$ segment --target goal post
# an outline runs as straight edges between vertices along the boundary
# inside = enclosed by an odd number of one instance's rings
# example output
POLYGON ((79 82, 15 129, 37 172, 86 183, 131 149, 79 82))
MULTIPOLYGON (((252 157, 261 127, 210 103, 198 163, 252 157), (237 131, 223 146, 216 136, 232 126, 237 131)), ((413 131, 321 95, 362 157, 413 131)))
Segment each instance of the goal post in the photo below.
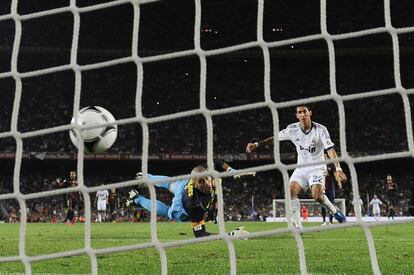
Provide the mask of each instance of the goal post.
MULTIPOLYGON (((313 199, 299 199, 300 203, 301 206, 305 205, 308 209, 309 215, 311 217, 317 217, 321 216, 321 209, 322 205, 321 205, 313 199)), ((285 217, 285 206, 286 200, 284 199, 273 199, 272 206, 272 212, 273 218, 280 217, 285 217)), ((334 204, 339 208, 342 213, 346 213, 346 208, 345 199, 343 198, 338 198, 340 199, 335 199, 334 204)))

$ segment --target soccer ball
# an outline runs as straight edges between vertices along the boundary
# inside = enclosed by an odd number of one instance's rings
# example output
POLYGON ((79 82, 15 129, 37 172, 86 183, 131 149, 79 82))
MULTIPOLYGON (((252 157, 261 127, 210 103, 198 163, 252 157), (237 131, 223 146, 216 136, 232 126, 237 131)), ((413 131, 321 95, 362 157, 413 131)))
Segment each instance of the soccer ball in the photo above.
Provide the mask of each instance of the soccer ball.
MULTIPOLYGON (((88 153, 100 153, 105 151, 111 147, 114 143, 117 137, 117 125, 110 125, 94 128, 81 130, 81 134, 84 142, 84 151, 88 153)), ((91 126, 115 121, 114 117, 109 111, 102 107, 98 106, 90 106, 84 108, 79 111, 78 120, 79 121, 75 122, 75 117, 72 117, 71 124, 86 125, 91 126)), ((70 138, 73 144, 79 149, 80 138, 75 130, 71 129, 69 132, 70 138)))

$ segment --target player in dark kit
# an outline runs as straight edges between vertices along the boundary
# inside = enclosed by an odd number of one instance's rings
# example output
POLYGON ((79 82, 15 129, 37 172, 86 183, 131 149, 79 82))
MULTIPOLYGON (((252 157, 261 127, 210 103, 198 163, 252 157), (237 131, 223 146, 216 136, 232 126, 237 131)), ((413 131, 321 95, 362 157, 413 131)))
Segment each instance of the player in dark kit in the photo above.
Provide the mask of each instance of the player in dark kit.
MULTIPOLYGON (((213 207, 215 207, 216 197, 216 186, 221 183, 221 179, 215 179, 210 176, 200 177, 196 174, 208 172, 204 165, 199 165, 192 170, 191 174, 195 175, 191 179, 187 179, 172 181, 168 176, 160 176, 148 174, 149 180, 163 180, 163 182, 155 184, 157 187, 169 190, 174 196, 171 205, 169 206, 160 201, 156 201, 157 209, 157 215, 179 222, 188 221, 192 221, 192 227, 195 237, 202 237, 212 235, 206 231, 205 222, 205 214, 213 207)), ((127 207, 133 204, 141 206, 151 212, 151 201, 141 195, 135 190, 131 190, 127 203, 127 207)), ((226 171, 234 170, 229 165, 219 160, 214 160, 215 170, 226 171)), ((142 177, 142 173, 138 173, 138 177, 142 177)))
MULTIPOLYGON (((65 202, 65 206, 66 206, 74 212, 74 215, 77 215, 77 213, 80 207, 80 201, 82 201, 82 196, 80 192, 76 191, 74 192, 70 192, 69 194, 65 193, 64 196, 65 202)), ((62 181, 59 177, 56 181, 57 183, 60 188, 77 187, 77 183, 78 184, 76 171, 70 171, 69 179, 65 179, 62 181)))
POLYGON ((116 211, 119 207, 119 198, 115 188, 113 188, 110 193, 109 196, 108 200, 109 204, 110 216, 110 220, 113 221, 115 220, 116 212, 116 211))
MULTIPOLYGON (((325 177, 325 194, 331 203, 334 204, 335 198, 335 183, 338 183, 338 187, 341 189, 342 187, 341 182, 337 181, 334 174, 335 170, 335 165, 333 164, 328 164, 327 167, 327 173, 325 177)), ((321 210, 323 220, 322 225, 326 225, 327 224, 326 219, 327 209, 324 207, 322 207, 321 210)), ((331 225, 333 221, 333 216, 330 212, 329 215, 329 221, 331 225)))
MULTIPOLYGON (((70 175, 68 179, 61 180, 63 179, 57 177, 56 181, 57 185, 61 188, 76 187, 77 185, 77 176, 76 171, 70 171, 70 175)), ((75 194, 71 194, 75 192, 72 192, 68 194, 66 192, 64 195, 65 203, 65 207, 70 207, 75 208, 77 205, 79 196, 75 194)))
POLYGON ((389 173, 386 178, 386 183, 384 187, 384 191, 385 191, 387 196, 388 204, 393 206, 394 207, 392 208, 397 207, 398 201, 397 195, 398 187, 392 176, 389 173))

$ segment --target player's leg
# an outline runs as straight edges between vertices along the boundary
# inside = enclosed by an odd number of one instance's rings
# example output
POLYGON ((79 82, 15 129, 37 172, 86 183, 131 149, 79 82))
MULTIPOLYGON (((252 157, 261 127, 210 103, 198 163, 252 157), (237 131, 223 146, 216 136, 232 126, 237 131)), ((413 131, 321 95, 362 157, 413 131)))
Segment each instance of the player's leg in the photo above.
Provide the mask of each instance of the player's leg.
POLYGON ((321 207, 321 212, 323 220, 322 225, 326 225, 326 214, 327 212, 325 207, 321 207))
POLYGON ((98 215, 97 220, 100 224, 102 220, 101 211, 101 202, 102 201, 98 200, 97 205, 97 217, 98 215))
POLYGON ((106 221, 106 201, 102 201, 102 205, 101 209, 102 213, 102 219, 105 223, 106 221))
MULTIPOLYGON (((127 201, 127 206, 131 205, 131 202, 146 209, 147 211, 151 212, 151 200, 141 195, 137 192, 137 191, 133 190, 130 193, 130 199, 131 200, 127 201)), ((169 206, 160 201, 157 200, 156 203, 157 216, 161 216, 167 218, 168 218, 168 214, 169 206)))
POLYGON ((301 175, 301 170, 299 169, 295 169, 290 179, 290 184, 289 182, 290 187, 291 205, 291 218, 296 228, 302 229, 303 227, 301 222, 300 213, 300 204, 298 196, 302 189, 305 190, 307 189, 307 184, 306 182, 301 175))
MULTIPOLYGON (((324 194, 326 195, 326 196, 333 205, 335 206, 334 203, 335 199, 335 195, 334 192, 329 192, 324 194)), ((332 213, 329 213, 329 221, 332 225, 333 221, 333 217, 332 213)))
POLYGON ((345 215, 335 206, 333 205, 324 192, 324 182, 325 178, 324 173, 325 173, 323 169, 317 169, 311 172, 308 180, 311 190, 311 195, 314 200, 318 202, 322 205, 326 207, 333 216, 341 223, 346 221, 345 215))

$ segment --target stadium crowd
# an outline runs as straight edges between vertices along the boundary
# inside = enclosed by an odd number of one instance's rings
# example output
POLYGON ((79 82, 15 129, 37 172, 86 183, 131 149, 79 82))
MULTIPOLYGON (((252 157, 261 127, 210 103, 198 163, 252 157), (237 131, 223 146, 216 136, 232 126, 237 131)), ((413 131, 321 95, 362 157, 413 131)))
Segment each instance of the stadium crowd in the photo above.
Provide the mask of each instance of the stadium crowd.
MULTIPOLYGON (((263 220, 272 215, 272 199, 284 199, 283 182, 280 173, 270 171, 258 173, 256 177, 252 178, 237 180, 230 177, 224 179, 223 185, 224 211, 226 220, 263 220)), ((76 192, 71 192, 65 194, 33 199, 26 201, 28 222, 64 222, 68 208, 74 208, 76 217, 81 221, 84 216, 84 202, 81 195, 76 192)), ((365 171, 358 176, 360 195, 363 201, 363 216, 372 213, 365 207, 375 193, 384 204, 383 215, 388 211, 388 199, 385 187, 386 179, 385 175, 378 175, 365 171)), ((118 198, 113 211, 107 211, 107 221, 130 222, 147 220, 149 215, 140 209, 129 209, 125 205, 130 188, 120 188, 116 190, 118 198)), ((402 173, 394 176, 398 184, 396 210, 396 216, 412 215, 412 206, 410 207, 413 195, 412 185, 414 178, 410 173, 402 173)), ((37 173, 39 174, 21 177, 20 191, 25 194, 62 188, 57 181, 58 175, 37 173)), ((16 200, 2 200, 0 204, 0 220, 8 222, 17 221, 19 216, 19 205, 16 200)), ((89 186, 97 186, 104 182, 120 182, 128 179, 120 175, 105 175, 86 176, 85 183, 89 186)), ((350 184, 346 184, 343 189, 337 191, 337 198, 345 198, 347 207, 347 215, 355 215, 352 203, 353 198, 350 184)), ((0 194, 9 193, 13 191, 11 178, 3 178, 0 182, 0 194)), ((172 199, 171 195, 158 189, 158 199, 168 202, 172 199)), ((92 205, 92 220, 96 220, 96 212, 95 193, 90 193, 92 205)), ((137 189, 143 194, 148 194, 147 187, 141 187, 137 189)), ((309 215, 319 215, 319 210, 309 215)), ((305 193, 301 198, 310 198, 305 193)), ((174 173, 173 169, 169 172, 174 173)))

